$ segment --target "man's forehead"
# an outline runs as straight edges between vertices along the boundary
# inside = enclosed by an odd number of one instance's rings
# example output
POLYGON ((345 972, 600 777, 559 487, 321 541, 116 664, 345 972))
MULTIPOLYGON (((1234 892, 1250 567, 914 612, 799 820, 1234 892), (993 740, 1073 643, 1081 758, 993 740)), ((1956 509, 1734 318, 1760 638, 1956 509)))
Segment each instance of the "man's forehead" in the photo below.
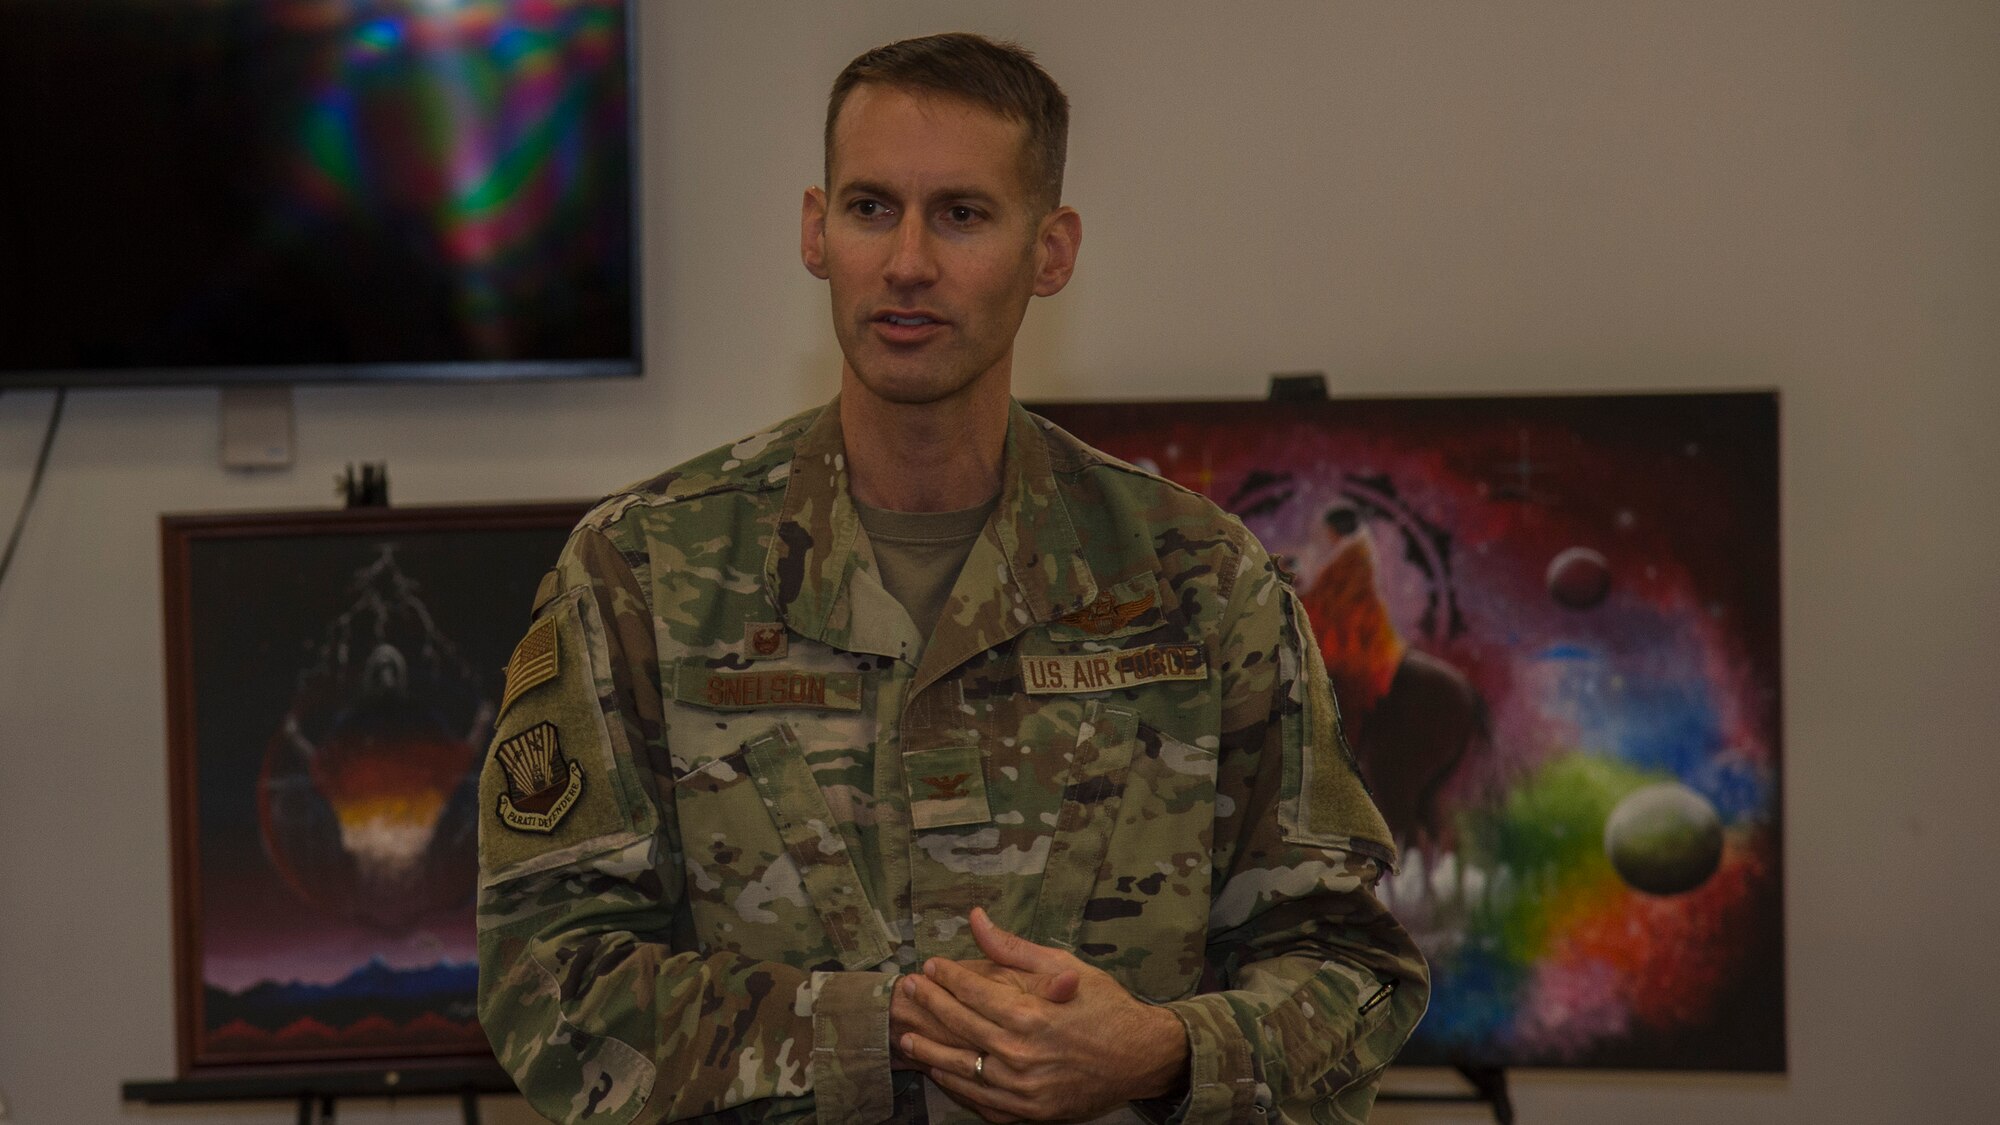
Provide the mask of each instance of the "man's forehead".
POLYGON ((969 95, 930 86, 882 81, 862 81, 852 87, 844 100, 840 114, 836 121, 836 133, 842 122, 846 121, 856 105, 889 101, 909 101, 926 112, 963 113, 976 114, 996 121, 1025 127, 1019 119, 969 95))
POLYGON ((946 91, 871 82, 856 85, 844 101, 835 120, 831 149, 827 154, 829 178, 834 181, 879 175, 887 169, 863 166, 891 162, 897 170, 920 173, 929 167, 941 172, 988 160, 1003 152, 1017 176, 1026 173, 1027 124, 972 99, 946 91), (866 123, 867 133, 855 134, 866 123))

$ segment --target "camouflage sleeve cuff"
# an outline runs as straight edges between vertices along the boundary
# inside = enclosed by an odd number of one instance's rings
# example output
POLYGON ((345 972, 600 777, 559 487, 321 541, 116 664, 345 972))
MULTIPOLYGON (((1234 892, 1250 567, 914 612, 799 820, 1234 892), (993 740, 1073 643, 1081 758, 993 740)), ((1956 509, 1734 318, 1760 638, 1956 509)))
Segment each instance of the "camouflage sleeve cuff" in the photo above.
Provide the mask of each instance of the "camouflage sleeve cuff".
POLYGON ((814 1046, 810 1063, 818 1121, 826 1125, 870 1125, 887 1120, 893 1110, 888 1012, 897 974, 868 971, 850 972, 815 972, 812 977, 814 1046))
POLYGON ((1189 1045, 1189 1089, 1183 1112, 1170 1119, 1192 1125, 1224 1125, 1261 1120, 1269 1107, 1258 1096, 1251 1046, 1240 1029, 1228 999, 1212 992, 1165 1004, 1186 1027, 1189 1045))

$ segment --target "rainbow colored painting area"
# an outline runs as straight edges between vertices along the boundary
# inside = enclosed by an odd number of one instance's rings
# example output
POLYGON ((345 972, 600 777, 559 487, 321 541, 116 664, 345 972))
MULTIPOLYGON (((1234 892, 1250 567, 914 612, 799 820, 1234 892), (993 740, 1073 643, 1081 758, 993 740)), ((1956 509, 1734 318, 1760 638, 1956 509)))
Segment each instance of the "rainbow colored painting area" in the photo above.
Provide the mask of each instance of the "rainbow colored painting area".
POLYGON ((1432 961, 1435 997, 1404 1062, 1445 1064, 1769 1071, 1784 1070, 1776 397, 1767 393, 1628 396, 1047 405, 1035 409, 1099 448, 1202 493, 1239 515, 1291 572, 1318 636, 1360 767, 1400 844, 1401 862, 1383 894, 1432 961))

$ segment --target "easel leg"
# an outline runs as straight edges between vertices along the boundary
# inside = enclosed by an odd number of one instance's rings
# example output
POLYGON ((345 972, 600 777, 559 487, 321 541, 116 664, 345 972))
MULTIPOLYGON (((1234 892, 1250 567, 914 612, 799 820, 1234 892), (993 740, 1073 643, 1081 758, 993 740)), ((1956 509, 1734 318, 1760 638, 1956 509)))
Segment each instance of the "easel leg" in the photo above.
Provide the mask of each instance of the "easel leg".
POLYGON ((1455 1068, 1476 1090, 1480 1098, 1490 1105, 1498 1125, 1514 1125, 1514 1115, 1508 1090, 1504 1068, 1493 1066, 1460 1065, 1455 1068))

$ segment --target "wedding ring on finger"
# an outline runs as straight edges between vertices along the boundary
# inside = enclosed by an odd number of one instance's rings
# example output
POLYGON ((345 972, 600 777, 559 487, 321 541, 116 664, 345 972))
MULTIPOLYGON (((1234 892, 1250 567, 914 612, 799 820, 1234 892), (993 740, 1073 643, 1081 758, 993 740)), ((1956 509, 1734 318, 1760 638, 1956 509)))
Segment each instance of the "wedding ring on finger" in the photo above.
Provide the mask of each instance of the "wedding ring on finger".
POLYGON ((984 1077, 984 1067, 985 1057, 982 1052, 976 1055, 973 1067, 973 1076, 975 1080, 983 1084, 987 1081, 984 1077))

